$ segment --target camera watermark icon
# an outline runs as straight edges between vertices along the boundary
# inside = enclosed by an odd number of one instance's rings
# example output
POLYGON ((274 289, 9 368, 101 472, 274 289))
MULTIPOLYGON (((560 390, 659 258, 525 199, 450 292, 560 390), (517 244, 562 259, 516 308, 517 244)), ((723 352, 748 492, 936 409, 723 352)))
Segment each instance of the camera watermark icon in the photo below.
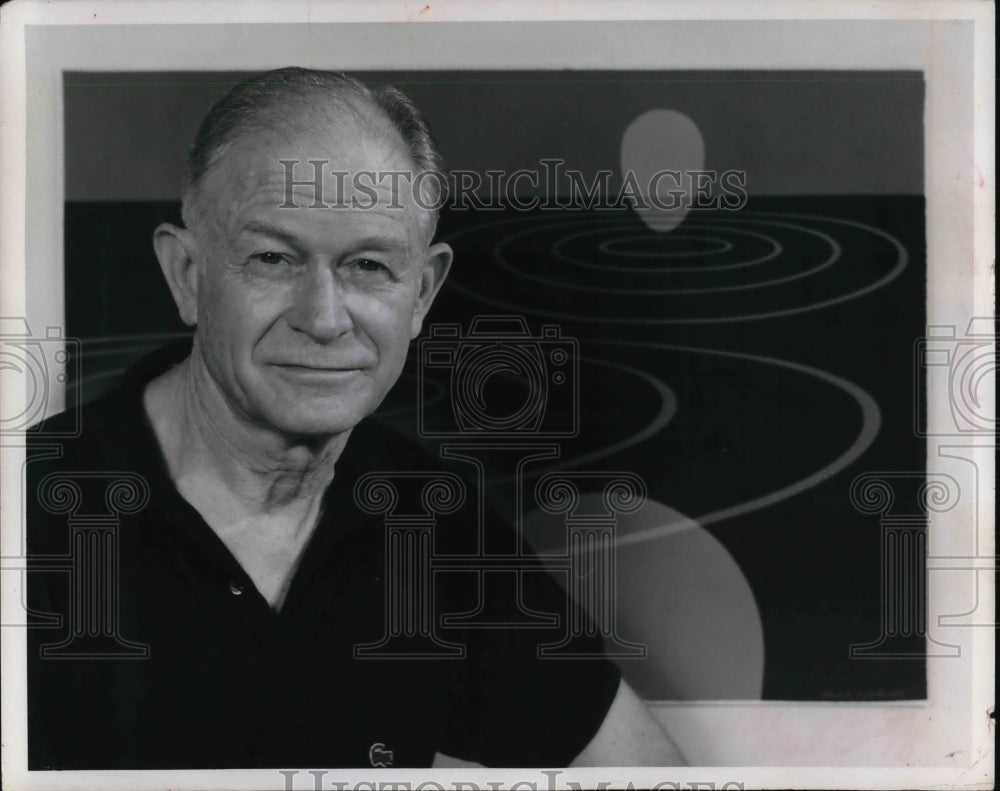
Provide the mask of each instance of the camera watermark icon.
POLYGON ((0 374, 3 378, 3 397, 0 401, 0 441, 3 445, 22 444, 26 433, 54 440, 78 436, 80 429, 78 423, 63 425, 56 429, 38 425, 52 410, 55 388, 65 389, 66 382, 72 379, 79 382, 80 366, 80 345, 77 340, 65 337, 61 327, 47 326, 43 334, 34 335, 24 317, 0 317, 0 374))
POLYGON ((961 336, 954 325, 928 325, 926 336, 915 343, 914 364, 915 431, 918 436, 993 436, 997 425, 995 408, 996 342, 995 319, 991 317, 972 317, 961 336), (934 408, 941 403, 947 403, 947 409, 934 408))
POLYGON ((579 400, 578 343, 575 338, 563 337, 558 325, 544 325, 537 336, 532 335, 524 318, 520 316, 477 316, 470 323, 468 333, 463 334, 460 325, 442 324, 431 326, 430 335, 418 343, 418 432, 423 438, 450 439, 481 437, 492 439, 571 438, 579 433, 579 400), (446 377, 449 408, 441 408, 434 383, 446 377))

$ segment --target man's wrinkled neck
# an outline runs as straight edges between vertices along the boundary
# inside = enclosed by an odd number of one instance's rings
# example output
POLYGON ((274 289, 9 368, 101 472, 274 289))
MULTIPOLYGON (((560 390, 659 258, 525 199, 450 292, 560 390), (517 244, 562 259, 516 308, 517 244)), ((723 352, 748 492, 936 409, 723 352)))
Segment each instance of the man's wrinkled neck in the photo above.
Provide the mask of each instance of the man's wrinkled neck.
POLYGON ((207 479, 224 486, 251 510, 266 513, 294 503, 311 502, 320 499, 333 479, 335 464, 343 451, 351 432, 320 436, 293 437, 251 419, 229 401, 202 361, 196 344, 192 354, 180 364, 151 382, 146 391, 144 402, 173 481, 180 488, 197 477, 201 486, 207 479))

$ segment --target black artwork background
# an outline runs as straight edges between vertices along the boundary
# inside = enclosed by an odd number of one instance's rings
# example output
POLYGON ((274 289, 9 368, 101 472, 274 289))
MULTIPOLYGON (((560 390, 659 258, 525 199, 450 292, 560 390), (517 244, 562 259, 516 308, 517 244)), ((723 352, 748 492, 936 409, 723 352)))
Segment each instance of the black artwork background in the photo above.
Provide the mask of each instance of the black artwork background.
MULTIPOLYGON (((753 197, 746 211, 832 217, 868 224, 899 239, 909 252, 909 265, 895 280, 871 293, 827 307, 774 318, 711 324, 626 324, 598 321, 600 309, 616 315, 614 298, 590 302, 577 319, 559 320, 564 335, 578 338, 585 358, 623 360, 640 367, 645 357, 615 344, 625 341, 723 350, 790 361, 817 368, 857 384, 878 402, 883 420, 877 439, 859 460, 821 484, 772 506, 707 526, 737 561, 750 582, 764 621, 766 653, 764 698, 804 700, 894 700, 926 697, 926 670, 924 661, 851 660, 849 644, 876 640, 880 632, 881 530, 876 516, 860 515, 847 496, 851 479, 868 470, 924 470, 924 443, 914 434, 914 345, 925 325, 924 199, 908 196, 753 197)), ((655 438, 585 467, 632 470, 644 477, 654 498, 694 517, 771 490, 774 480, 797 480, 843 450, 857 432, 859 421, 851 407, 827 401, 822 391, 793 385, 786 390, 771 369, 707 360, 703 354, 673 354, 668 374, 654 367, 652 372, 668 379, 679 400, 675 419, 655 438), (774 446, 792 421, 797 448, 774 446)), ((111 379, 100 374, 118 369, 146 349, 155 333, 183 332, 151 251, 151 232, 158 222, 177 219, 177 202, 104 202, 69 202, 66 207, 67 333, 84 340, 84 398, 92 397, 111 379)), ((500 277, 481 234, 456 236, 457 264, 431 318, 466 325, 473 315, 505 312, 469 294, 490 292, 500 277)), ((611 404, 637 404, 621 416, 641 423, 642 395, 629 400, 626 382, 604 378, 595 367, 584 364, 580 375, 586 390, 581 437, 568 443, 566 457, 598 447, 606 438, 586 427, 608 425, 601 412, 611 404)), ((544 320, 536 311, 577 309, 572 288, 559 295, 529 287, 516 295, 533 330, 544 320)), ((839 266, 884 266, 890 247, 873 242, 870 251, 856 242, 839 266)), ((415 373, 412 355, 407 373, 383 409, 394 414, 413 406, 415 373)), ((781 306, 816 302, 826 287, 805 277, 795 285, 781 306)), ((485 220, 471 212, 445 212, 439 233, 446 238, 485 220)), ((497 222, 529 218, 506 211, 487 218, 497 222)), ((521 254, 534 265, 544 260, 544 250, 521 254)))
MULTIPOLYGON (((923 182, 923 77, 919 72, 805 71, 626 72, 568 71, 370 72, 357 77, 401 86, 429 118, 450 169, 540 169, 540 158, 560 156, 589 179, 596 168, 618 171, 621 134, 630 119, 651 108, 669 107, 692 118, 705 138, 706 168, 745 170, 750 201, 744 211, 722 215, 698 214, 666 241, 641 226, 629 212, 591 214, 577 209, 540 213, 444 211, 439 232, 456 250, 456 265, 429 318, 466 327, 472 316, 521 312, 534 332, 549 322, 580 342, 581 436, 562 442, 564 468, 573 469, 573 457, 589 457, 578 469, 635 471, 645 479, 651 497, 693 518, 738 505, 807 477, 842 454, 859 434, 859 405, 830 385, 758 358, 814 369, 857 385, 878 404, 882 425, 866 452, 831 477, 781 502, 708 523, 706 529, 729 551, 747 577, 762 616, 765 642, 764 698, 800 700, 898 700, 926 698, 925 660, 851 660, 849 646, 878 640, 881 630, 882 529, 877 515, 862 515, 850 504, 850 481, 866 471, 904 471, 919 479, 925 468, 924 443, 915 432, 914 344, 924 335, 926 288, 923 182), (693 297, 615 296, 614 289, 725 285, 724 276, 614 272, 623 259, 605 255, 608 272, 577 270, 552 256, 555 235, 530 235, 505 250, 514 274, 497 263, 493 248, 510 229, 564 223, 646 235, 646 248, 680 244, 675 238, 705 224, 751 228, 782 240, 780 259, 733 276, 780 277, 814 267, 826 253, 820 239, 761 224, 763 215, 827 233, 843 246, 841 257, 825 271, 783 284, 693 297), (677 401, 673 417, 656 435, 608 455, 599 452, 648 425, 658 401, 639 378, 620 375, 622 365, 667 384, 677 401), (781 313, 847 295, 887 275, 897 254, 883 237, 849 226, 853 221, 892 235, 906 248, 908 261, 901 274, 867 293, 820 308, 781 313), (764 312, 779 316, 713 323, 670 322, 674 319, 764 312)), ((242 74, 223 72, 79 73, 65 74, 66 202, 66 334, 83 339, 83 399, 94 397, 111 383, 116 372, 171 333, 185 333, 152 253, 151 232, 160 221, 179 221, 178 198, 183 155, 203 114, 242 74)), ((415 432, 416 354, 412 353, 403 377, 380 411, 381 419, 415 432)), ((621 575, 641 565, 663 547, 653 540, 620 550, 621 575)), ((510 517, 514 509, 506 487, 493 483, 490 501, 510 517)), ((726 261, 759 254, 758 248, 736 244, 726 261)), ((669 697, 669 690, 639 687, 647 699, 669 697)), ((517 399, 517 385, 490 396, 517 399)), ((712 265, 718 258, 686 258, 683 263, 712 265)))

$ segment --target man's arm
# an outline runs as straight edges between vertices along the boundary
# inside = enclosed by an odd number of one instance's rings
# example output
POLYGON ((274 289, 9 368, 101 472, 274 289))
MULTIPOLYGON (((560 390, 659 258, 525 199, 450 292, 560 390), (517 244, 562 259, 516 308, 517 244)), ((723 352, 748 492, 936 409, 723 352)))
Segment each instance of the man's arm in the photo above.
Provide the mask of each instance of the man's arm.
POLYGON ((589 744, 575 759, 571 766, 676 766, 687 764, 679 749, 669 738, 628 684, 622 679, 616 695, 600 728, 589 744))

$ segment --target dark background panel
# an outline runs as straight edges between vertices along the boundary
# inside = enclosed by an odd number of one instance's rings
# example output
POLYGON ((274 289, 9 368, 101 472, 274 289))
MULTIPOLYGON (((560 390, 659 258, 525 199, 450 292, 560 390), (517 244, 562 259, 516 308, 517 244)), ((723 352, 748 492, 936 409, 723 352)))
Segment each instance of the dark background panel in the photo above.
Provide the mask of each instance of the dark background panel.
MULTIPOLYGON (((755 199, 747 209, 846 218, 870 223, 897 236, 910 250, 911 264, 889 287, 838 306, 777 319, 702 326, 595 325, 592 311, 560 323, 563 334, 581 342, 581 436, 562 443, 564 459, 591 453, 643 428, 658 408, 656 400, 642 381, 610 375, 600 361, 626 363, 663 379, 678 397, 677 413, 665 429, 647 441, 582 466, 586 469, 632 470, 645 478, 652 498, 694 518, 742 503, 799 479, 838 456, 854 439, 861 423, 855 406, 830 388, 777 369, 680 351, 670 354, 619 346, 619 342, 722 350, 789 361, 815 367, 858 384, 878 402, 883 417, 879 436, 862 458, 825 482, 778 504, 710 524, 707 528, 735 559, 749 581, 762 616, 766 650, 764 696, 769 699, 884 700, 924 698, 926 692, 924 662, 849 658, 850 645, 876 640, 881 632, 881 527, 877 517, 860 515, 851 504, 848 487, 855 475, 871 470, 923 470, 923 444, 913 433, 913 347, 924 326, 923 200, 899 196, 872 198, 755 199)), ((149 245, 151 230, 160 221, 176 219, 177 203, 101 203, 67 205, 68 323, 71 334, 93 339, 84 345, 84 398, 94 397, 114 380, 111 375, 170 334, 183 331, 149 245)), ((489 292, 502 273, 478 252, 475 234, 456 246, 457 265, 430 318, 467 327, 472 316, 498 311, 455 287, 489 292)), ((381 410, 393 424, 416 435, 417 362, 412 353, 404 376, 381 410)), ((544 290, 528 289, 521 308, 533 332, 542 320, 534 311, 550 309, 553 301, 544 290)), ((444 216, 441 233, 446 236, 482 219, 464 212, 444 216)), ((507 484, 493 483, 490 502, 511 517, 514 509, 507 484)), ((789 305, 815 298, 817 286, 803 282, 786 300, 789 305)), ((666 551, 654 541, 647 545, 649 552, 666 551)), ((653 686, 649 698, 669 696, 653 686)))
MULTIPOLYGON (((365 82, 395 84, 406 91, 429 120, 448 167, 475 171, 537 169, 542 158, 557 157, 586 174, 602 168, 618 170, 620 138, 632 119, 651 108, 667 107, 688 115, 698 125, 706 144, 706 167, 720 171, 735 169, 746 171, 749 192, 754 195, 923 194, 923 76, 914 72, 532 72, 461 72, 375 72, 355 74, 365 82)), ((184 155, 205 112, 245 73, 101 73, 67 73, 65 78, 66 192, 68 200, 177 200, 184 155)))
MULTIPOLYGON (((621 133, 634 115, 660 106, 680 110, 696 121, 705 138, 707 167, 746 169, 750 202, 742 212, 693 216, 677 233, 697 233, 698 222, 762 230, 748 221, 766 215, 830 233, 842 247, 842 257, 826 271, 779 286, 692 297, 615 294, 624 284, 656 288, 726 283, 726 275, 615 273, 623 258, 608 254, 594 259, 606 269, 580 272, 551 256, 559 228, 509 247, 507 270, 492 255, 508 224, 610 223, 606 240, 631 235, 644 251, 673 243, 642 226, 629 211, 588 214, 577 207, 536 215, 444 210, 438 234, 456 248, 456 264, 430 320, 467 327, 474 315, 518 312, 533 331, 552 321, 580 344, 581 435, 562 443, 568 470, 574 457, 592 457, 580 469, 632 470, 646 479, 652 498, 694 518, 740 504, 804 477, 842 453, 857 435, 861 418, 855 403, 827 384, 749 359, 769 358, 817 369, 853 383, 875 399, 882 419, 877 436, 865 453, 845 469, 792 498, 705 524, 746 575, 761 614, 765 641, 764 698, 804 700, 900 700, 926 697, 925 661, 849 658, 850 645, 877 640, 882 628, 882 529, 877 516, 859 514, 849 499, 850 482, 861 473, 878 470, 924 471, 924 445, 914 434, 914 343, 924 335, 926 290, 922 185, 922 80, 913 73, 560 73, 378 73, 374 79, 401 83, 429 115, 450 168, 537 168, 541 157, 559 156, 580 170, 616 169, 621 133), (849 223, 871 226, 899 240, 908 253, 908 265, 890 284, 826 307, 739 321, 684 323, 685 317, 781 311, 846 295, 889 272, 896 255, 890 243, 849 223), (594 454, 649 424, 658 406, 649 385, 613 366, 639 371, 666 384, 677 399, 675 415, 661 431, 641 442, 595 459, 594 454), (698 350, 726 350, 742 357, 727 360, 698 350), (545 288, 524 274, 556 280, 545 288), (497 308, 498 295, 514 308, 497 308)), ((99 394, 130 360, 186 328, 180 323, 152 252, 152 231, 160 221, 179 221, 178 190, 183 153, 201 115, 236 76, 223 74, 72 74, 66 80, 66 294, 68 335, 83 338, 83 397, 99 394)), ((827 253, 822 243, 773 227, 764 231, 785 243, 782 257, 758 270, 764 278, 811 267, 827 253)), ((383 407, 382 418, 415 434, 418 362, 412 354, 403 378, 383 407)), ((637 612, 640 629, 655 630, 655 575, 648 579, 650 613, 637 612)), ((495 480, 490 487, 493 504, 511 516, 510 488, 495 480)), ((730 262, 760 251, 750 241, 728 252, 730 262)), ((643 543, 645 562, 668 550, 665 542, 643 543)), ((653 683, 642 690, 649 699, 670 696, 653 683)), ((707 267, 719 259, 706 254, 685 259, 707 267)), ((496 397, 517 400, 517 382, 496 397)), ((922 638, 916 634, 908 643, 919 652, 922 638)))

